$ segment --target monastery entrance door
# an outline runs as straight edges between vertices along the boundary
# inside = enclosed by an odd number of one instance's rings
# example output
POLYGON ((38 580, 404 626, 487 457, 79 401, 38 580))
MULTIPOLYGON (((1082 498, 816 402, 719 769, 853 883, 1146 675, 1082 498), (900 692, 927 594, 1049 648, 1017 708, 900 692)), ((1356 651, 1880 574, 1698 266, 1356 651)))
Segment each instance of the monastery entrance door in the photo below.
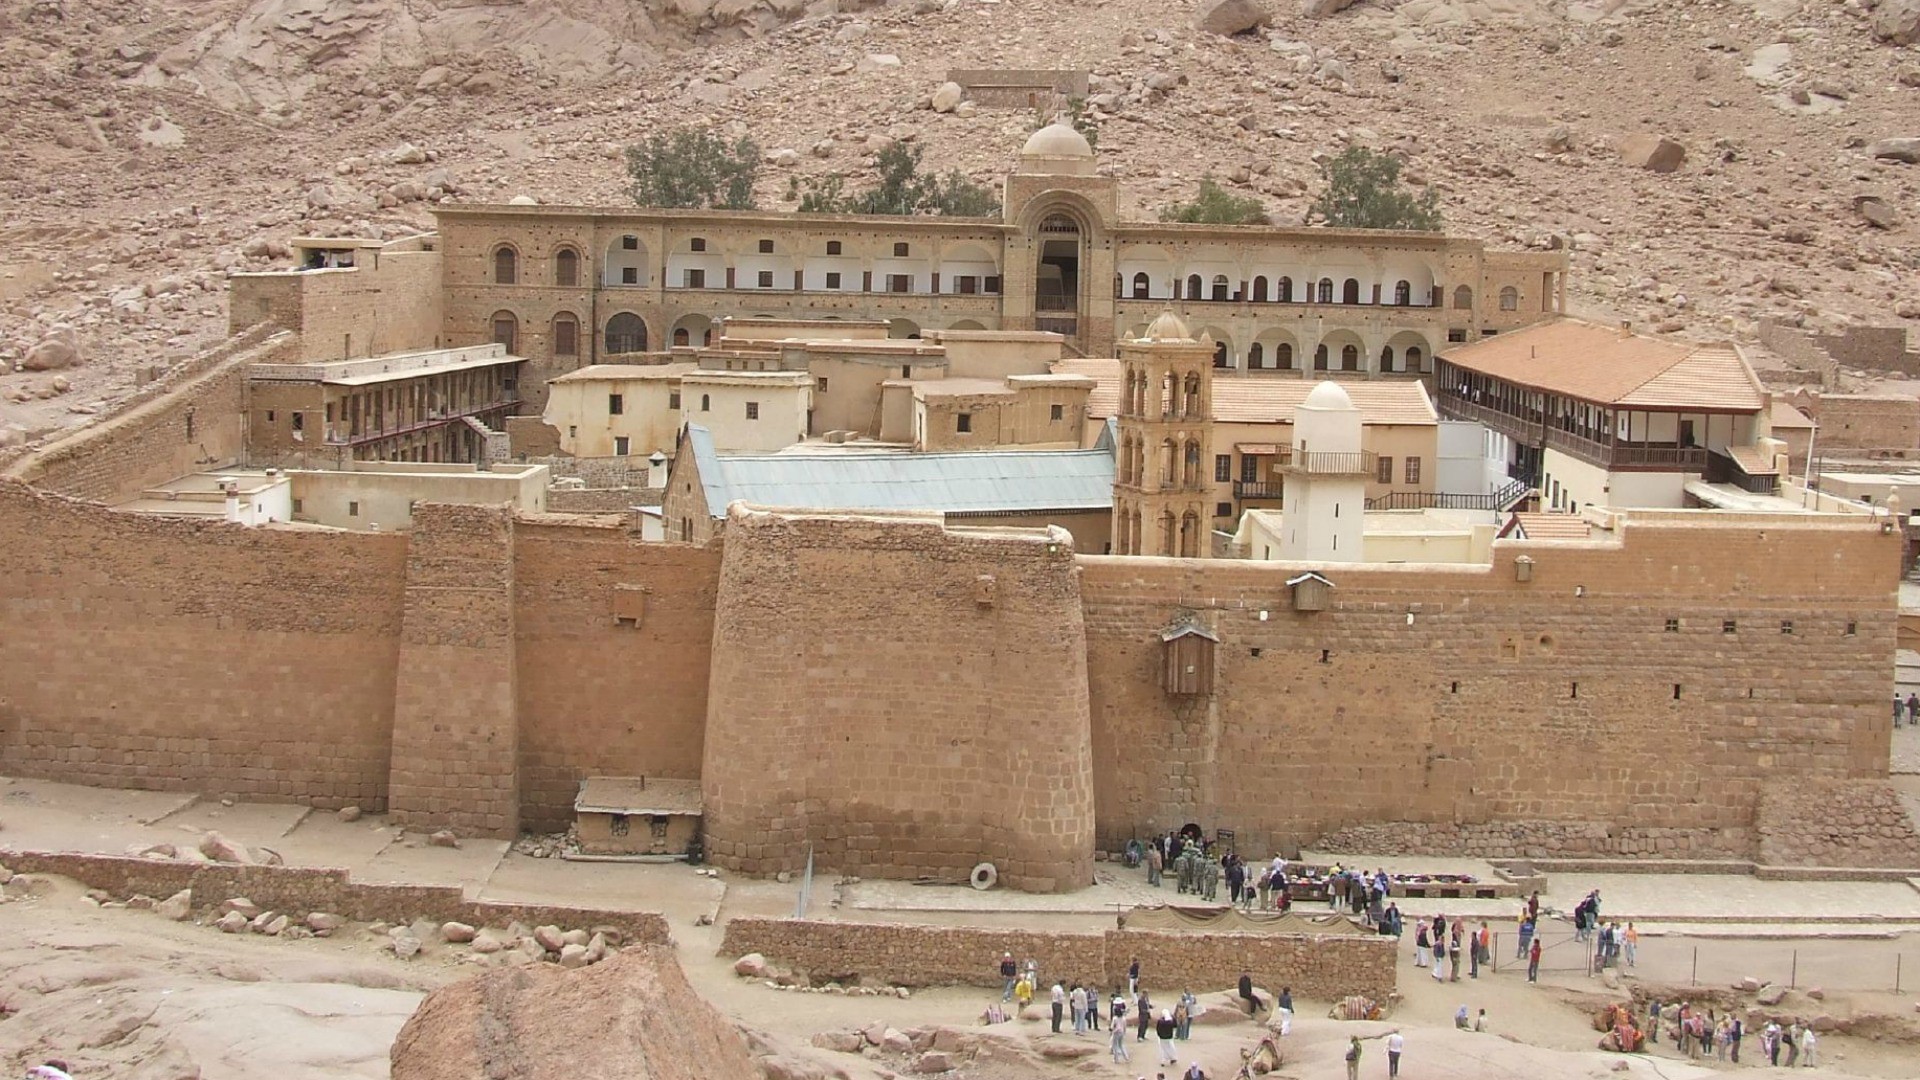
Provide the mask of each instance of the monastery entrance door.
POLYGON ((1036 245, 1038 262, 1035 271, 1035 302, 1036 328, 1077 337, 1080 300, 1080 271, 1083 241, 1078 223, 1068 215, 1055 213, 1044 218, 1040 224, 1036 245))

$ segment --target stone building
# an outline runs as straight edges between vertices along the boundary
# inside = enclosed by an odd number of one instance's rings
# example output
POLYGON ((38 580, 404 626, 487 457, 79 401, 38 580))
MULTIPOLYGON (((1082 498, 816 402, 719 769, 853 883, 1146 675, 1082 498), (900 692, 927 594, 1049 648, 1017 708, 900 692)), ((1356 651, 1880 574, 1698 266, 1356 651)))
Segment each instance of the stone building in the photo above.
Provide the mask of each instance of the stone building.
POLYGON ((1206 558, 1212 553, 1209 468, 1213 459, 1212 418, 1212 342, 1203 337, 1196 341, 1178 317, 1167 311, 1153 321, 1139 338, 1119 344, 1123 391, 1117 419, 1117 463, 1113 499, 1113 535, 1116 554, 1206 558))
POLYGON ((1214 342, 1216 366, 1237 373, 1302 377, 1319 370, 1354 377, 1411 377, 1429 371, 1437 349, 1520 327, 1564 309, 1565 253, 1490 251, 1479 241, 1440 234, 1294 227, 1181 225, 1120 219, 1117 179, 1101 174, 1087 141, 1070 127, 1055 124, 1032 134, 1003 185, 999 218, 889 217, 536 205, 441 206, 437 212, 445 341, 459 345, 508 340, 533 362, 525 396, 538 410, 546 381, 577 368, 710 341, 721 318, 805 317, 884 322, 895 337, 920 337, 930 330, 1044 330, 1059 333, 1081 355, 1107 355, 1169 307, 1214 342))
POLYGON ((519 408, 518 373, 523 360, 498 343, 342 360, 255 364, 248 370, 248 445, 252 463, 333 468, 350 461, 471 462, 488 460, 490 435, 504 446, 504 436, 492 429, 519 408))

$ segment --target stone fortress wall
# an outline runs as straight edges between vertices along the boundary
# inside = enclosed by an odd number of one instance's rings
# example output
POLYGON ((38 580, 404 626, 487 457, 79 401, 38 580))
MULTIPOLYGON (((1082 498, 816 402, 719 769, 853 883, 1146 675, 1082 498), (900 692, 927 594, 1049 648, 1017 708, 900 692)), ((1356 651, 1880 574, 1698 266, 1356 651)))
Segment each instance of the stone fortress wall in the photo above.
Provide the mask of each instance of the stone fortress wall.
POLYGON ((511 516, 485 507, 423 507, 410 534, 312 533, 119 514, 93 504, 4 482, 0 498, 0 772, 112 786, 205 792, 389 810, 408 824, 499 834, 564 828, 579 779, 593 773, 703 779, 713 857, 746 870, 799 869, 810 842, 821 866, 877 876, 960 875, 984 857, 1021 888, 1064 889, 1088 880, 1093 850, 1184 823, 1235 829, 1247 850, 1407 835, 1431 853, 1767 858, 1888 866, 1920 864, 1913 836, 1885 796, 1896 535, 1827 520, 1637 513, 1612 542, 1500 542, 1490 568, 1378 566, 1337 569, 1327 611, 1292 611, 1282 565, 1074 556, 1063 537, 1011 530, 961 531, 914 519, 745 513, 724 546, 639 542, 622 517, 511 516), (1212 698, 1164 693, 1160 630, 1187 615, 1218 635, 1212 698), (1534 559, 1531 582, 1513 570, 1519 555, 1534 559), (1833 798, 1788 799, 1816 784, 1833 798))

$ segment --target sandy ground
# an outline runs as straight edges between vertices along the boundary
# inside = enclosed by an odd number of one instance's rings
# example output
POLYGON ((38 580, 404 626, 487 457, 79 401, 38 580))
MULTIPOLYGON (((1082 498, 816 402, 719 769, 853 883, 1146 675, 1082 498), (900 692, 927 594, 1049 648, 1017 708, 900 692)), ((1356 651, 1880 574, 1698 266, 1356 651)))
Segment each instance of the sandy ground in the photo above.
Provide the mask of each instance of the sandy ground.
MULTIPOLYGON (((0 909, 0 1061, 15 1068, 38 1056, 62 1055, 90 1076, 127 1076, 142 1080, 223 1080, 387 1076, 387 1046, 426 990, 467 973, 463 950, 440 945, 405 963, 378 951, 379 938, 358 926, 334 938, 286 941, 167 922, 147 912, 93 907, 74 884, 52 879, 0 909)), ((884 1022, 901 1029, 936 1023, 970 1026, 993 995, 970 989, 923 990, 906 999, 781 992, 732 975, 730 956, 716 955, 725 920, 737 914, 791 914, 798 885, 698 875, 689 867, 560 862, 509 854, 501 844, 469 842, 458 850, 433 848, 374 819, 349 824, 293 806, 212 803, 186 796, 95 790, 29 781, 0 781, 5 846, 117 852, 163 839, 191 839, 210 827, 303 864, 345 866, 362 879, 459 882, 476 896, 645 908, 666 913, 691 985, 722 1012, 795 1049, 818 1031, 884 1022)), ((1920 1031, 1913 1025, 1920 982, 1920 935, 1897 932, 1920 917, 1920 891, 1905 883, 1854 885, 1776 883, 1740 878, 1555 875, 1547 901, 1563 908, 1595 886, 1622 917, 1644 910, 1638 966, 1629 974, 1673 996, 1721 986, 1747 975, 1825 989, 1823 1002, 1796 992, 1782 1005, 1806 1016, 1886 1014, 1876 1039, 1834 1034, 1823 1039, 1824 1066, 1806 1074, 1905 1077, 1920 1074, 1920 1031)), ((1386 1025, 1324 1020, 1327 1003, 1301 1001, 1282 1076, 1337 1076, 1348 1035, 1366 1039, 1362 1076, 1385 1076, 1384 1033, 1398 1026, 1408 1039, 1405 1075, 1419 1078, 1520 1077, 1535 1080, 1612 1075, 1610 1067, 1626 1061, 1629 1075, 1679 1079, 1704 1073, 1665 1048, 1635 1059, 1599 1053, 1587 1017, 1596 1005, 1625 995, 1593 979, 1565 931, 1551 930, 1543 981, 1531 987, 1513 964, 1444 985, 1413 968, 1410 941, 1401 950, 1403 1001, 1386 1025), (1459 1006, 1488 1010, 1495 1035, 1455 1032, 1450 1019, 1459 1006)), ((1110 925, 1115 905, 1172 894, 1148 888, 1137 872, 1103 865, 1102 884, 1063 899, 881 882, 817 882, 812 916, 829 918, 1097 928, 1110 925)), ((1109 1063, 1102 1032, 1099 1053, 1076 1065, 1037 1065, 1026 1055, 996 1055, 965 1070, 978 1080, 1055 1075, 1155 1076, 1157 1046, 1128 1042, 1134 1059, 1125 1067, 1109 1063)), ((1213 1076, 1229 1075, 1261 1029, 1243 1022, 1196 1028, 1179 1061, 1199 1060, 1213 1076)), ((859 1079, 907 1063, 812 1052, 859 1079)), ((1038 1018, 991 1029, 1023 1044, 1048 1026, 1038 1018)), ((1170 999, 1182 988, 1157 986, 1148 972, 1148 988, 1170 999)))

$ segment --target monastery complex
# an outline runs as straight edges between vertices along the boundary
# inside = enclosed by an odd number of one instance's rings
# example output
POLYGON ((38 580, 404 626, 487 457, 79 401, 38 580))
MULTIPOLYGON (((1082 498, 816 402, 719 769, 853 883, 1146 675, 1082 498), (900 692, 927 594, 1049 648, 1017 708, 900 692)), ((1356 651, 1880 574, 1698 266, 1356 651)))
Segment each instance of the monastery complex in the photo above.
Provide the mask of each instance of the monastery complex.
POLYGON ((1446 234, 1126 222, 1085 138, 1057 124, 1027 140, 992 219, 447 204, 436 233, 402 240, 298 239, 299 268, 232 278, 232 336, 110 417, 1 459, 0 772, 109 786, 198 791, 382 810, 404 825, 502 837, 579 825, 600 851, 684 851, 693 836, 716 865, 762 874, 819 865, 874 877, 962 879, 985 861, 1014 889, 1067 892, 1089 883, 1096 854, 1194 823, 1255 853, 1330 847, 1504 856, 1739 860, 1778 867, 1920 867, 1920 840, 1886 784, 1906 519, 1894 489, 1839 493, 1807 481, 1812 421, 1767 390, 1734 343, 1686 343, 1568 317, 1563 252, 1507 252, 1446 234))

